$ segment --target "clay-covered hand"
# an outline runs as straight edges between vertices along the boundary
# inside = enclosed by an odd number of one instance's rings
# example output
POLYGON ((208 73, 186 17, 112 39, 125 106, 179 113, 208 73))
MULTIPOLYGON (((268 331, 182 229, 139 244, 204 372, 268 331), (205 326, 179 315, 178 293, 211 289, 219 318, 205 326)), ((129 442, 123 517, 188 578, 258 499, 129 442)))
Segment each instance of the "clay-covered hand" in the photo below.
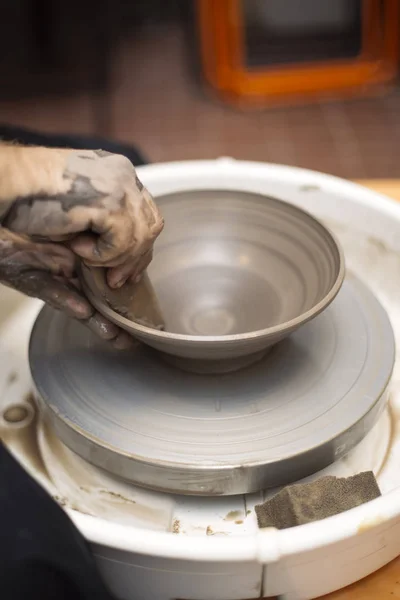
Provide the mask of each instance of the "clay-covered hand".
POLYGON ((128 345, 128 336, 95 312, 93 308, 79 290, 76 277, 77 255, 89 266, 107 266, 107 281, 111 288, 121 287, 127 280, 136 280, 151 261, 154 241, 163 228, 163 221, 150 195, 138 179, 133 165, 125 157, 100 151, 77 151, 0 145, 0 281, 30 296, 35 296, 85 322, 105 339, 112 339, 117 346, 128 345))
POLYGON ((5 148, 0 146, 0 205, 10 204, 1 221, 4 227, 37 240, 56 241, 70 240, 69 244, 72 250, 83 259, 87 265, 108 267, 107 279, 110 287, 120 287, 129 279, 138 277, 151 260, 153 244, 163 227, 163 221, 149 193, 140 182, 133 165, 126 157, 101 151, 78 151, 37 148, 25 148, 11 147, 14 153, 20 151, 20 157, 15 159, 17 164, 15 178, 5 177, 10 183, 11 190, 3 185, 1 156, 5 148))
POLYGON ((37 243, 24 236, 12 232, 0 227, 0 282, 21 292, 28 296, 41 299, 51 306, 84 323, 102 339, 110 341, 116 348, 123 349, 129 348, 133 343, 133 339, 126 333, 100 315, 95 310, 79 290, 79 283, 76 278, 76 266, 77 258, 71 250, 59 243, 37 243))

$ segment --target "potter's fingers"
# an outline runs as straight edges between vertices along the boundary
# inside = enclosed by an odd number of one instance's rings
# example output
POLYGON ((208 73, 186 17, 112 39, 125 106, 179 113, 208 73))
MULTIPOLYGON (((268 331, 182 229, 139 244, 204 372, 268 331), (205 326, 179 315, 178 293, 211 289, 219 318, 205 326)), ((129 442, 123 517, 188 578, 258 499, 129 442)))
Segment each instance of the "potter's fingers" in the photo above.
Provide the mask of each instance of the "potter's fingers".
POLYGON ((100 266, 101 258, 98 253, 97 248, 97 241, 98 235, 91 233, 84 233, 76 236, 68 242, 68 245, 75 254, 84 259, 91 262, 92 266, 100 266))
POLYGON ((79 291, 80 291, 83 296, 82 286, 80 281, 77 277, 73 277, 69 279, 69 284, 71 285, 79 291))
POLYGON ((24 272, 30 271, 35 272, 43 271, 68 278, 72 276, 76 268, 77 258, 73 252, 62 244, 52 243, 41 243, 35 242, 24 236, 19 235, 0 227, 0 255, 1 259, 0 270, 0 275, 6 280, 10 277, 18 277, 19 272, 23 276, 24 272))
POLYGON ((110 341, 117 337, 119 330, 117 326, 106 319, 101 315, 94 311, 90 318, 84 321, 84 324, 99 337, 104 340, 110 341))
POLYGON ((111 251, 106 253, 99 249, 99 244, 100 236, 92 233, 85 233, 77 236, 68 242, 69 248, 78 256, 83 259, 88 266, 97 267, 110 267, 117 266, 124 262, 125 256, 130 251, 123 248, 118 250, 114 249, 111 251))
MULTIPOLYGON (((60 276, 68 280, 76 272, 77 258, 72 251, 61 243, 44 243, 42 244, 33 244, 27 248, 27 255, 29 252, 29 257, 25 263, 31 267, 50 272, 55 276, 60 276)), ((22 254, 19 259, 22 263, 22 254)))
POLYGON ((112 343, 112 345, 118 349, 128 349, 134 345, 133 339, 125 332, 98 313, 94 309, 86 299, 82 295, 72 282, 67 283, 56 280, 54 280, 41 295, 41 299, 51 306, 64 312, 69 316, 78 320, 88 327, 92 331, 101 339, 112 343))
POLYGON ((13 281, 14 288, 31 297, 37 297, 53 308, 62 311, 70 317, 78 320, 96 334, 100 338, 111 343, 116 349, 127 349, 135 345, 135 341, 125 332, 99 314, 95 310, 74 285, 45 271, 29 271, 21 274, 17 280, 13 281))
POLYGON ((141 278, 144 272, 153 260, 153 249, 151 249, 151 250, 145 253, 141 258, 138 265, 137 266, 136 272, 132 275, 130 279, 137 280, 141 278))
MULTIPOLYGON (((61 243, 70 242, 77 235, 73 233, 73 234, 58 235, 54 235, 54 236, 49 235, 48 238, 51 242, 59 242, 57 243, 63 242, 61 243)), ((44 241, 43 238, 42 241, 44 241)))
POLYGON ((40 258, 42 262, 42 270, 48 270, 56 276, 60 276, 68 280, 75 275, 77 266, 78 260, 74 253, 62 243, 46 243, 35 246, 35 252, 38 259, 40 258))
POLYGON ((118 335, 112 342, 114 347, 119 350, 130 350, 140 345, 140 342, 131 336, 126 332, 121 329, 118 335))
POLYGON ((92 266, 107 266, 113 261, 124 255, 135 242, 135 237, 133 229, 134 226, 130 220, 129 215, 119 214, 109 216, 92 224, 92 233, 83 233, 77 236, 69 242, 70 248, 88 264, 92 266))
POLYGON ((92 267, 112 267, 120 265, 124 259, 124 255, 115 257, 106 261, 99 255, 94 258, 98 235, 91 233, 85 233, 77 236, 72 240, 65 242, 65 245, 73 252, 76 257, 82 258, 84 263, 92 267), (92 258, 85 258, 90 257, 92 258))
POLYGON ((149 229, 146 224, 141 223, 141 228, 138 223, 131 220, 129 215, 118 214, 109 217, 102 229, 92 223, 92 233, 83 233, 78 235, 67 244, 88 266, 99 267, 112 267, 123 266, 128 260, 135 264, 146 253, 150 251, 157 236, 158 230, 149 229))
POLYGON ((108 269, 107 274, 107 283, 112 288, 121 288, 128 280, 134 282, 140 280, 141 275, 151 262, 153 257, 153 250, 152 248, 146 252, 136 261, 128 260, 122 265, 108 269))
POLYGON ((31 297, 39 298, 47 304, 58 310, 65 312, 69 316, 81 320, 89 319, 93 313, 94 310, 87 300, 80 294, 78 290, 65 281, 60 278, 55 277, 50 273, 46 271, 28 271, 19 275, 17 280, 12 282, 14 287, 23 293, 31 297))
POLYGON ((91 317, 91 318, 83 322, 88 328, 100 338, 111 343, 116 349, 128 349, 134 346, 135 342, 133 338, 127 333, 98 313, 96 311, 91 317))

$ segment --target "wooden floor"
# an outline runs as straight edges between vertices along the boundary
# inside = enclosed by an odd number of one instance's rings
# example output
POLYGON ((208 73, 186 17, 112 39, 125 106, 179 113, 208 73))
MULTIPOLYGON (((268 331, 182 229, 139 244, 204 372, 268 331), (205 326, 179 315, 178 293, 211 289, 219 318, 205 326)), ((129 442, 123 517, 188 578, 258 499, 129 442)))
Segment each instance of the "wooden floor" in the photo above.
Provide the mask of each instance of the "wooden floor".
MULTIPOLYGON (((206 158, 228 155, 242 159, 277 162, 319 170, 348 178, 397 178, 400 174, 400 87, 378 98, 319 104, 311 106, 265 110, 261 112, 239 112, 217 101, 205 92, 196 80, 187 58, 188 51, 182 31, 179 27, 152 27, 132 39, 124 40, 114 53, 112 64, 112 79, 109 91, 104 100, 110 109, 111 121, 105 125, 106 133, 122 140, 138 144, 152 161, 206 158)), ((0 102, 0 122, 31 127, 51 132, 98 132, 93 107, 96 100, 86 93, 69 97, 42 98, 37 101, 0 102)))

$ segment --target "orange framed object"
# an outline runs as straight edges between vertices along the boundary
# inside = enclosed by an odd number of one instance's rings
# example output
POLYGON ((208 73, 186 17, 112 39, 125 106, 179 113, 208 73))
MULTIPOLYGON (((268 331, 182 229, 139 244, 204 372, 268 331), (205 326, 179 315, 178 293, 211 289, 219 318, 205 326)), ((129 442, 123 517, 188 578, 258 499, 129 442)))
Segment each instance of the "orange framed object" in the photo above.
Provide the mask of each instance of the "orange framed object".
POLYGON ((264 67, 248 67, 245 63, 245 29, 242 5, 246 0, 197 0, 197 19, 199 35, 201 62, 204 76, 209 85, 227 101, 244 104, 263 104, 314 98, 319 99, 324 96, 344 96, 350 94, 368 93, 371 89, 394 80, 398 74, 400 19, 400 0, 362 0, 362 37, 360 54, 354 58, 264 67))

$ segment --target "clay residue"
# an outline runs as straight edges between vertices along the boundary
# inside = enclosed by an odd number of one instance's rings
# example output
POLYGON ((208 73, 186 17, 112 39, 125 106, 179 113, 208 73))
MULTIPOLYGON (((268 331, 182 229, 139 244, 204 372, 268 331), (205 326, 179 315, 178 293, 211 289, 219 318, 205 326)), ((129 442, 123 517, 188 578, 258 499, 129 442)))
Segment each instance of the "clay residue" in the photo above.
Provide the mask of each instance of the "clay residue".
POLYGON ((360 534, 371 530, 383 523, 388 519, 383 518, 385 517, 378 516, 377 517, 368 519, 368 518, 364 519, 359 525, 357 529, 357 534, 360 534))
POLYGON ((54 501, 58 503, 61 507, 68 507, 68 503, 66 499, 56 494, 52 496, 54 501))
POLYGON ((242 518, 244 516, 243 515, 242 511, 238 510, 234 510, 227 513, 228 514, 224 517, 224 521, 237 521, 237 520, 242 518))
POLYGON ((53 500, 58 503, 60 507, 84 514, 91 516, 94 516, 88 511, 83 510, 75 504, 70 502, 65 498, 56 494, 52 496, 53 500))
POLYGON ((223 536, 228 535, 226 532, 220 531, 215 531, 210 527, 212 526, 207 526, 206 531, 206 535, 209 536, 219 535, 223 536))
POLYGON ((136 504, 137 503, 133 500, 122 495, 122 494, 111 491, 111 490, 100 489, 97 491, 101 494, 105 494, 123 502, 132 503, 132 504, 136 504))
POLYGON ((45 458, 48 462, 50 471, 54 477, 53 482, 57 489, 58 496, 65 499, 65 506, 85 514, 89 514, 112 521, 127 524, 145 524, 152 529, 168 530, 170 521, 170 508, 168 504, 153 498, 153 494, 135 490, 123 482, 99 470, 71 452, 56 436, 47 422, 43 427, 43 434, 42 441, 45 452, 45 458), (131 493, 139 496, 131 498, 131 493))
POLYGON ((307 192, 318 191, 321 189, 320 186, 313 184, 304 184, 300 186, 299 187, 299 191, 303 192, 307 192))
POLYGON ((177 534, 181 533, 180 532, 180 521, 177 519, 175 519, 172 524, 172 533, 177 534))
POLYGON ((17 381, 18 377, 18 375, 16 371, 11 371, 7 378, 7 385, 10 385, 16 381, 17 381))
POLYGON ((211 526, 207 526, 206 531, 206 535, 209 536, 215 535, 215 533, 212 529, 211 526))

